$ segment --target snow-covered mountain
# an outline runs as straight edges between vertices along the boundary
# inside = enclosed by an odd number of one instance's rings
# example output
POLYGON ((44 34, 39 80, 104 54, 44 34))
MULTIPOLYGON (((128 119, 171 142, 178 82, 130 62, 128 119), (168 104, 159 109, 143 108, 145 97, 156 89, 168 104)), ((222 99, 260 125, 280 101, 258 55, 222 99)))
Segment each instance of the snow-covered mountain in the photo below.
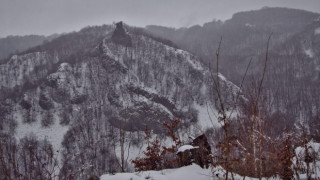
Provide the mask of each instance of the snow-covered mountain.
POLYGON ((155 26, 150 26, 145 29, 127 26, 121 22, 111 25, 87 27, 79 31, 61 35, 54 39, 28 49, 0 62, 0 179, 87 179, 98 175, 103 179, 113 178, 117 179, 126 178, 146 179, 155 178, 163 179, 184 177, 204 179, 217 177, 216 170, 226 175, 230 172, 237 174, 236 179, 244 176, 259 177, 316 177, 319 171, 319 136, 320 94, 320 63, 319 59, 320 37, 319 14, 305 11, 283 8, 263 8, 259 10, 236 13, 231 19, 224 22, 215 21, 199 26, 177 29, 155 26), (148 170, 178 167, 196 162, 203 161, 211 163, 212 169, 201 169, 196 165, 176 169, 112 175, 117 172, 133 171, 133 163, 138 171, 140 162, 148 170), (206 147, 204 151, 199 143, 194 145, 194 137, 204 133, 202 140, 206 147), (266 43, 271 32, 273 33, 269 47, 267 66, 263 66, 266 56, 266 43), (215 72, 212 61, 219 54, 220 73, 215 72), (192 151, 179 152, 176 158, 176 152, 180 146, 185 147, 192 147, 192 151), (252 62, 245 80, 242 78, 250 58, 252 62), (221 35, 223 37, 220 51, 216 55, 221 35), (227 79, 231 79, 238 84, 243 81, 241 89, 227 79), (152 164, 155 157, 159 158, 160 166, 152 164), (170 127, 173 122, 179 125, 170 127), (157 153, 146 154, 153 151, 157 153))
MULTIPOLYGON (((151 36, 142 29, 125 26, 120 22, 116 27, 112 26, 88 27, 79 32, 62 35, 56 39, 43 45, 32 48, 18 55, 13 55, 7 63, 0 65, 1 103, 0 107, 2 111, 1 132, 14 135, 18 140, 26 136, 35 135, 39 140, 45 139, 52 143, 54 149, 63 153, 60 157, 62 165, 61 175, 67 176, 67 172, 72 171, 77 177, 82 178, 87 177, 77 171, 77 164, 83 164, 89 162, 98 170, 97 174, 101 174, 109 166, 109 172, 118 171, 119 167, 115 162, 118 157, 119 138, 124 133, 129 145, 134 143, 137 149, 140 145, 143 132, 147 127, 157 134, 165 134, 163 123, 176 118, 182 121, 179 129, 187 135, 197 135, 213 126, 218 126, 217 120, 212 113, 217 113, 215 102, 217 97, 213 91, 213 84, 208 68, 202 65, 198 58, 186 51, 179 49, 169 41, 151 36), (209 119, 208 108, 210 109, 213 118, 209 119), (99 153, 93 158, 93 152, 99 153)), ((224 100, 231 103, 238 88, 219 74, 224 100)))

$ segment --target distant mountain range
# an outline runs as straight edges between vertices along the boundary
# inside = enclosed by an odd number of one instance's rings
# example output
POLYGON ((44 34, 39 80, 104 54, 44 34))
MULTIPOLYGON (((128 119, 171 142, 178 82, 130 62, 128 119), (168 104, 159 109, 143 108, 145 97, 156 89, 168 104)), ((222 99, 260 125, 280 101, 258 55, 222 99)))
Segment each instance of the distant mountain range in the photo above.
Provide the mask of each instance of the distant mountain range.
POLYGON ((278 113, 286 115, 288 121, 315 122, 320 113, 320 93, 320 51, 320 14, 302 10, 283 8, 263 8, 258 10, 237 13, 230 19, 224 22, 220 21, 214 21, 207 23, 202 26, 195 26, 188 28, 175 29, 158 26, 148 26, 147 29, 150 33, 156 36, 172 40, 177 45, 199 56, 204 64, 211 64, 215 67, 215 55, 220 38, 222 38, 222 45, 220 67, 223 74, 233 82, 239 85, 241 81, 248 63, 252 57, 252 62, 246 82, 249 87, 252 79, 258 80, 261 76, 267 47, 267 39, 271 35, 269 55, 269 61, 267 64, 267 71, 266 80, 264 85, 265 93, 272 101, 279 111, 278 113))
POLYGON ((9 36, 4 38, 0 38, 0 63, 6 59, 9 58, 9 55, 17 54, 18 53, 26 50, 29 48, 40 45, 46 41, 49 41, 59 36, 58 34, 53 34, 55 35, 47 36, 34 35, 18 36, 9 36))

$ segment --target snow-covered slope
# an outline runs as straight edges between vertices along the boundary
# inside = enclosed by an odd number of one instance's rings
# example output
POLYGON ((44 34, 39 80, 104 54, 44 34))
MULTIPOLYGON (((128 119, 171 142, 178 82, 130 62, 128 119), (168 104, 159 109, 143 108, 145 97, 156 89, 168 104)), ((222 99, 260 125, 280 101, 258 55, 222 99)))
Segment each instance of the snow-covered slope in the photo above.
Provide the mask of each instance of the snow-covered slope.
MULTIPOLYGON (((159 171, 146 171, 131 173, 122 173, 102 175, 99 180, 143 180, 147 179, 156 180, 176 180, 180 179, 187 180, 200 180, 225 179, 222 175, 226 172, 220 167, 213 168, 203 169, 199 166, 195 164, 192 164, 192 165, 179 168, 175 169, 167 169, 159 171)), ((234 174, 234 179, 237 180, 243 180, 244 178, 244 177, 237 174, 234 174)), ((256 180, 259 178, 255 178, 245 177, 246 178, 244 179, 252 180, 256 180)), ((280 179, 276 177, 273 178, 262 178, 263 180, 268 179, 280 179)), ((231 178, 231 176, 228 177, 231 178)))

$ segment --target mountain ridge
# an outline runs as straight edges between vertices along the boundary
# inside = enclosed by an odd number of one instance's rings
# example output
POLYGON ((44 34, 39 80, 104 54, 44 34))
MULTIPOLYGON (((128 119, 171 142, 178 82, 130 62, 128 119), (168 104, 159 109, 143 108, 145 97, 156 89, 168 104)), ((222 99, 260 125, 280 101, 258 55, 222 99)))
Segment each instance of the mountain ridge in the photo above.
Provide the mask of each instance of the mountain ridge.
MULTIPOLYGON (((120 137, 118 129, 126 135, 135 134, 137 138, 141 138, 146 127, 160 135, 166 133, 162 124, 176 118, 181 119, 180 131, 189 131, 196 134, 204 131, 208 128, 199 123, 199 110, 205 110, 208 103, 214 109, 218 107, 213 99, 217 97, 211 92, 213 83, 210 79, 209 72, 194 55, 170 45, 170 41, 160 39, 152 36, 137 28, 128 28, 126 33, 119 36, 131 37, 129 44, 113 39, 114 27, 110 26, 103 26, 84 29, 77 33, 66 34, 42 45, 28 50, 12 57, 7 63, 0 65, 2 100, 0 110, 10 106, 10 109, 1 122, 3 132, 16 132, 15 138, 20 139, 33 133, 39 139, 45 139, 52 143, 55 150, 61 150, 63 167, 62 173, 69 170, 74 171, 82 156, 89 158, 92 152, 87 150, 87 146, 103 141, 110 145, 102 144, 96 147, 100 153, 108 151, 111 155, 99 154, 106 159, 102 164, 96 164, 101 174, 105 166, 111 166, 114 157, 118 155, 118 151, 112 149, 112 143, 116 143, 112 136, 120 137)), ((222 96, 231 102, 235 92, 228 92, 229 87, 237 88, 220 75, 221 81, 221 87, 226 88, 222 96)), ((128 144, 135 142, 137 147, 142 142, 128 138, 128 144)), ((213 123, 218 125, 217 119, 213 119, 213 123)), ((115 169, 120 169, 115 164, 115 169)))

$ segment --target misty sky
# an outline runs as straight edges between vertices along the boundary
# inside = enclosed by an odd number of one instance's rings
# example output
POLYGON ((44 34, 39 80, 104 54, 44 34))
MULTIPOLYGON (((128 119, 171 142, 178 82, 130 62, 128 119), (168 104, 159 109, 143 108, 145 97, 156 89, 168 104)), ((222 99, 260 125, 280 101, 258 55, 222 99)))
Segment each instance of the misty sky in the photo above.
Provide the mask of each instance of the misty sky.
POLYGON ((68 32, 81 29, 83 27, 90 25, 110 24, 115 21, 123 20, 126 24, 137 26, 143 26, 152 24, 176 27, 190 26, 196 24, 202 24, 216 19, 225 20, 231 18, 233 13, 241 11, 259 9, 264 6, 277 7, 287 7, 299 9, 303 9, 315 12, 320 12, 320 0, 0 0, 0 37, 4 37, 8 35, 19 35, 32 34, 49 35, 55 33, 68 32))

